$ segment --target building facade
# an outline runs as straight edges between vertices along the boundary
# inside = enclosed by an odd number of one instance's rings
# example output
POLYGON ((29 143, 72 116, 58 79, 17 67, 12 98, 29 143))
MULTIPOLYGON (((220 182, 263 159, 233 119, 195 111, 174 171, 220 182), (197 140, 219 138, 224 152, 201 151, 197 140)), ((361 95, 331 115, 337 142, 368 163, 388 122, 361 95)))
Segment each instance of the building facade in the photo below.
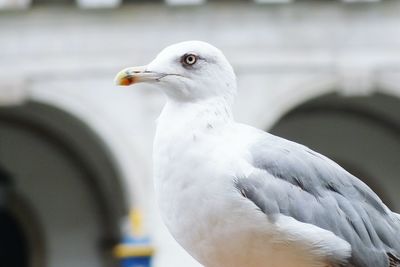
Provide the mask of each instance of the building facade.
POLYGON ((220 48, 231 62, 237 74, 239 90, 234 112, 237 120, 305 144, 335 160, 369 184, 393 210, 400 211, 400 43, 400 0, 367 1, 232 1, 170 0, 165 2, 122 2, 118 0, 80 0, 76 3, 22 0, 18 1, 2 0, 0 4, 4 9, 0 14, 0 191, 7 199, 0 197, 0 205, 3 209, 0 236, 4 236, 2 245, 9 252, 1 261, 21 259, 23 266, 117 266, 111 250, 126 231, 129 209, 139 207, 144 213, 145 229, 153 241, 156 250, 154 267, 199 266, 175 242, 162 224, 155 202, 152 184, 152 144, 157 118, 165 100, 161 92, 149 85, 141 85, 131 88, 119 88, 113 85, 114 75, 123 67, 147 64, 163 47, 176 42, 194 39, 207 41, 220 48))

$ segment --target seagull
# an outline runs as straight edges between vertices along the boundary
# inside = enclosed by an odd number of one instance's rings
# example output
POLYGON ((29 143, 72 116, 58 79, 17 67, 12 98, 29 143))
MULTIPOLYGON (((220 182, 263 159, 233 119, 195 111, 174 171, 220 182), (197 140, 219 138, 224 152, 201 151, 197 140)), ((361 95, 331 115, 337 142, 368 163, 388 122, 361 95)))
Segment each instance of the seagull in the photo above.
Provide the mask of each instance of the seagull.
POLYGON ((278 137, 247 125, 235 122, 232 113, 232 107, 236 93, 236 77, 232 67, 220 50, 210 44, 199 41, 188 41, 169 46, 162 50, 154 60, 146 66, 127 68, 118 73, 115 79, 116 84, 126 86, 142 82, 151 83, 159 87, 166 95, 166 103, 158 119, 153 151, 154 159, 154 178, 156 195, 163 220, 176 241, 204 266, 209 267, 400 267, 400 216, 390 210, 368 186, 333 161, 303 145, 278 137))

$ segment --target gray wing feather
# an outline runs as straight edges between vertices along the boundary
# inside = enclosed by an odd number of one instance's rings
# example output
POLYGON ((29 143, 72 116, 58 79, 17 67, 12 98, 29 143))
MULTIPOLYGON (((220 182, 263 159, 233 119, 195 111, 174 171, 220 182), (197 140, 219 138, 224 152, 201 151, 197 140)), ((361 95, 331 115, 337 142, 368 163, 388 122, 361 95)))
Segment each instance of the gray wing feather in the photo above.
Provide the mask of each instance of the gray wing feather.
POLYGON ((400 254, 400 219, 386 207, 375 193, 365 184, 332 161, 306 147, 269 134, 262 141, 254 144, 250 150, 252 157, 252 165, 262 171, 254 173, 245 179, 237 179, 237 187, 265 213, 273 219, 274 215, 284 214, 292 217, 301 222, 309 223, 330 231, 350 243, 352 247, 352 255, 348 266, 367 267, 379 267, 400 266, 398 258, 400 254), (272 175, 281 183, 272 183, 268 181, 272 175))

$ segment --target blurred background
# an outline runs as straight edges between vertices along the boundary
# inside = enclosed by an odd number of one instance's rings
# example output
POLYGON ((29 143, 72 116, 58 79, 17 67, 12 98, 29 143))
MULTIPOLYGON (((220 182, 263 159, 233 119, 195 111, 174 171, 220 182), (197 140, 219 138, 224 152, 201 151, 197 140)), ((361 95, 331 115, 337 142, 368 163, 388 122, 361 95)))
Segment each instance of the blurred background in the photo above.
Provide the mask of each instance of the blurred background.
POLYGON ((119 88, 113 85, 114 75, 124 67, 147 64, 163 47, 176 42, 194 39, 210 42, 221 49, 232 63, 238 76, 239 94, 234 111, 237 120, 304 144, 332 158, 372 187, 391 209, 400 212, 400 0, 297 0, 211 1, 192 0, 138 1, 132 0, 0 0, 0 267, 76 267, 119 266, 124 253, 112 253, 115 247, 133 233, 129 214, 136 207, 142 211, 142 232, 149 254, 155 248, 153 267, 180 267, 199 266, 175 242, 163 226, 154 200, 152 182, 152 143, 157 119, 164 102, 163 94, 150 86, 142 85, 132 88, 119 88))

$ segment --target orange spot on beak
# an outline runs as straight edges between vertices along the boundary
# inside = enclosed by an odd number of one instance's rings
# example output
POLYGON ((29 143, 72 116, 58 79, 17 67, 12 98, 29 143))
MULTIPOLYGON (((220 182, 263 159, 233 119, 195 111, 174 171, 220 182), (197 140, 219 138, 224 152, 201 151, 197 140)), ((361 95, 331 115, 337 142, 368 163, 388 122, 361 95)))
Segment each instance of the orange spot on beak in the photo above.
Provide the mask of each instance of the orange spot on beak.
POLYGON ((134 83, 135 81, 134 77, 128 76, 127 77, 121 78, 119 81, 119 85, 124 86, 128 86, 134 83))

